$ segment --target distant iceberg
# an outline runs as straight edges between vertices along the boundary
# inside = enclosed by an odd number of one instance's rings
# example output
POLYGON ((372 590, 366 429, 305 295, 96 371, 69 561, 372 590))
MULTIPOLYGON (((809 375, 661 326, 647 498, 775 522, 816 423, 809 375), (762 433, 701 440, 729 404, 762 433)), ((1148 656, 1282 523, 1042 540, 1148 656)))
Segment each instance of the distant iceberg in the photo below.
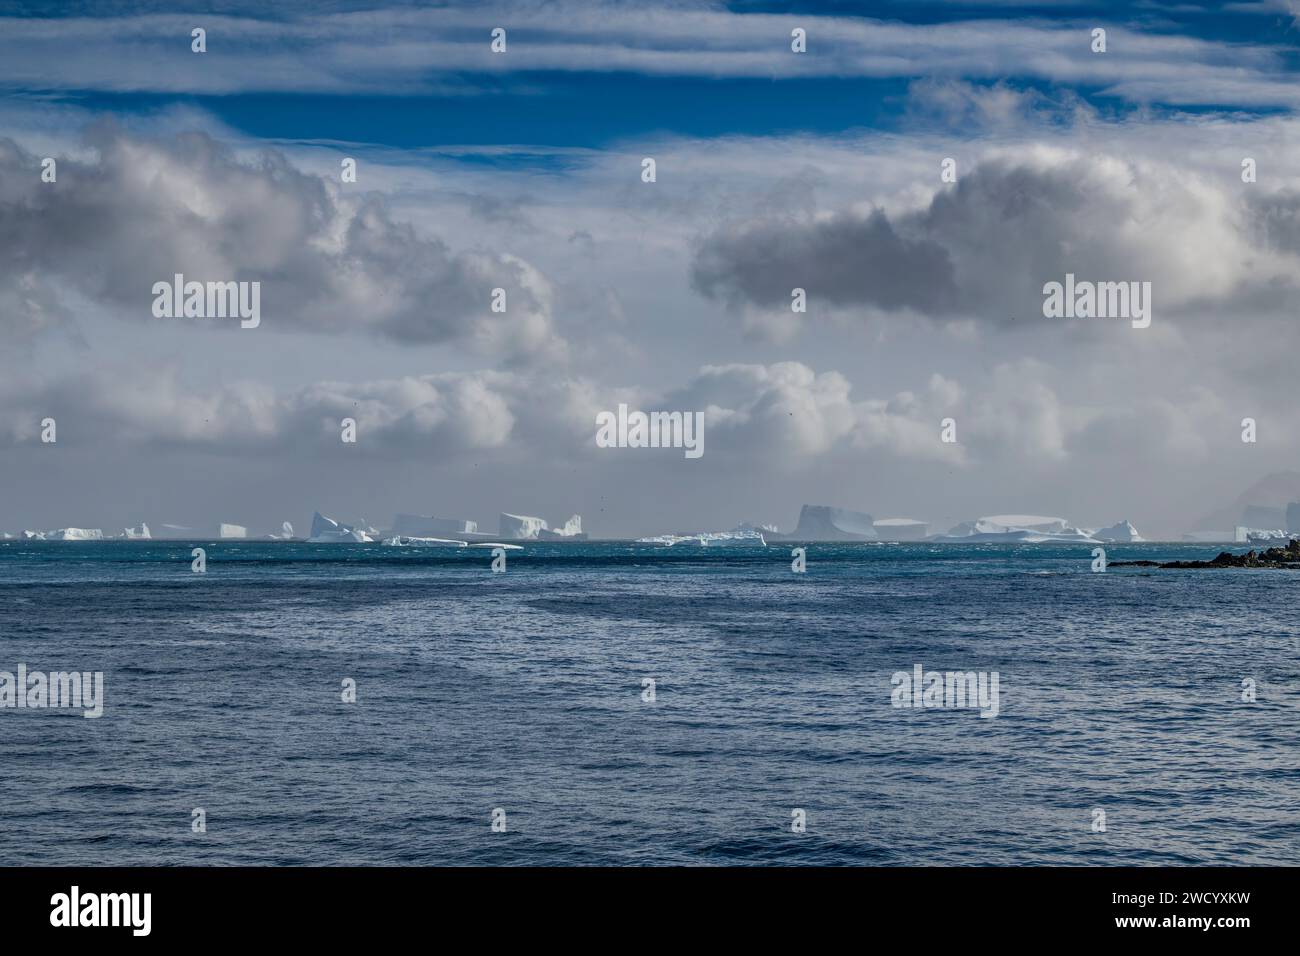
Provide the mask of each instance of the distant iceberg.
POLYGON ((1138 543, 1146 541, 1129 521, 1125 520, 1111 526, 1091 532, 1093 537, 1105 543, 1138 543))
POLYGON ((540 540, 585 540, 586 536, 582 531, 582 516, 574 514, 562 527, 551 529, 543 528, 537 533, 540 540))
POLYGON ((239 525, 224 523, 219 523, 217 536, 222 539, 247 538, 247 528, 239 525))
POLYGON ((1235 528, 1234 543, 1265 544, 1279 542, 1288 542, 1290 537, 1287 530, 1281 529, 1267 529, 1239 526, 1235 528))
POLYGON ((386 546, 395 547, 429 547, 433 546, 442 547, 464 548, 468 546, 467 541, 459 540, 417 536, 395 535, 389 538, 384 539, 382 543, 386 546))
POLYGON ((124 529, 124 538, 131 539, 147 540, 152 538, 150 530, 147 524, 143 522, 138 530, 131 527, 124 529))
POLYGON ((55 530, 40 532, 24 531, 24 537, 30 540, 63 541, 101 541, 105 539, 101 529, 64 528, 55 530))
POLYGON ((709 532, 687 535, 668 534, 637 539, 637 543, 648 544, 671 547, 681 545, 699 547, 766 547, 766 541, 762 533, 740 529, 727 532, 709 532))
POLYGON ((771 534, 774 539, 786 541, 874 541, 879 539, 872 515, 829 506, 804 504, 801 509, 797 527, 789 534, 771 534))
POLYGON ((502 538, 521 540, 538 538, 541 531, 548 528, 547 522, 540 517, 528 516, 506 513, 501 513, 499 517, 499 533, 502 538))
POLYGON ((1096 544, 1102 542, 1087 532, 1072 526, 1063 518, 1029 515, 1007 515, 1003 514, 984 517, 958 524, 946 534, 932 537, 931 541, 950 543, 1073 543, 1096 544))
POLYGON ((374 540, 370 535, 363 531, 341 523, 315 512, 313 516, 310 534, 307 540, 311 543, 366 543, 374 540))
POLYGON ((581 515, 572 515, 563 526, 551 530, 546 520, 539 517, 522 515, 502 512, 499 517, 499 537, 509 540, 585 540, 586 536, 581 530, 581 515))

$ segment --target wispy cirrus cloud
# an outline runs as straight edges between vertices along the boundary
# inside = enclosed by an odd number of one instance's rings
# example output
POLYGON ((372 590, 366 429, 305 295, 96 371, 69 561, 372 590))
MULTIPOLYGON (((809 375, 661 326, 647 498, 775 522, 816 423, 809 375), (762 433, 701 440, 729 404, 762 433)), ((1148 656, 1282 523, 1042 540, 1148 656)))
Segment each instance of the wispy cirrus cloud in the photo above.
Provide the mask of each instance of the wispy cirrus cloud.
POLYGON ((1230 43, 1081 20, 954 19, 933 24, 838 16, 736 12, 712 5, 635 5, 576 1, 541 5, 455 5, 430 9, 361 9, 318 15, 290 12, 273 16, 145 13, 132 16, 6 19, 0 38, 0 87, 12 90, 82 90, 214 94, 245 92, 386 93, 469 92, 522 73, 627 72, 669 76, 786 78, 815 77, 1026 79, 1085 87, 1129 102, 1294 107, 1300 100, 1283 51, 1267 44, 1230 43), (1109 29, 1108 51, 1100 56, 1090 51, 1090 29, 1098 24, 1109 29), (197 26, 208 31, 208 53, 197 56, 190 51, 190 31, 197 26), (507 53, 495 55, 488 46, 491 29, 507 29, 507 53), (794 27, 808 32, 808 52, 798 56, 789 49, 794 27))

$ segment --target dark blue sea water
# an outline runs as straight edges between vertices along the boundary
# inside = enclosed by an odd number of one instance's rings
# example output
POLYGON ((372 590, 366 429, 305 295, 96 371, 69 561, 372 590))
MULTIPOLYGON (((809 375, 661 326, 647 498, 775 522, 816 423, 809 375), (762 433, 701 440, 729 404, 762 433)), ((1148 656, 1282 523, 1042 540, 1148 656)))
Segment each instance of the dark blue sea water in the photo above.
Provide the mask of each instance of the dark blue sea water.
MULTIPOLYGON (((207 542, 208 572, 194 575, 187 542, 40 543, 0 542, 0 669, 103 671, 106 708, 98 720, 69 711, 0 709, 0 864, 1293 864, 1300 860, 1300 571, 1115 569, 1092 574, 1089 546, 810 545, 807 574, 791 573, 789 548, 668 550, 623 544, 535 545, 509 555, 506 573, 491 573, 490 553, 271 542, 207 542), (919 663, 928 669, 1000 673, 1000 714, 891 706, 891 675, 919 663), (194 807, 206 810, 207 833, 191 832, 194 807), (790 832, 794 808, 806 810, 807 832, 790 832), (341 701, 343 678, 357 681, 357 702, 341 701), (1256 681, 1257 702, 1242 702, 1242 679, 1256 681), (643 677, 656 680, 656 702, 642 701, 643 677), (492 809, 506 811, 506 832, 492 832, 492 809), (1093 832, 1094 809, 1106 811, 1106 832, 1093 832)), ((1215 545, 1112 545, 1110 559, 1213 557, 1215 545)))

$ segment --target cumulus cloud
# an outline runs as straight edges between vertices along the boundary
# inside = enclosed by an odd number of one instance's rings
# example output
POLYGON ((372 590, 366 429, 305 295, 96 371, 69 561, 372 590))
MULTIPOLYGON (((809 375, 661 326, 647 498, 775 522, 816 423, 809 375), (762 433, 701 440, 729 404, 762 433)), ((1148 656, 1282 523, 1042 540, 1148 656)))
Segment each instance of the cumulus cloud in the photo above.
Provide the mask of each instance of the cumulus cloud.
POLYGON ((362 441, 385 456, 415 460, 472 450, 506 450, 521 460, 538 453, 580 456, 593 454, 596 413, 625 401, 644 410, 704 412, 710 454, 760 460, 773 453, 808 459, 834 452, 881 452, 906 458, 959 461, 961 450, 938 442, 938 414, 959 400, 960 388, 937 375, 921 396, 907 391, 886 399, 855 399, 849 381, 837 371, 818 372, 796 361, 764 365, 703 366, 683 387, 657 393, 647 389, 602 387, 589 380, 526 372, 490 371, 439 374, 355 382, 327 381, 284 392, 250 381, 206 389, 190 388, 174 370, 165 369, 146 377, 126 377, 108 369, 92 371, 73 382, 53 377, 12 378, 0 391, 11 415, 10 443, 36 443, 44 410, 55 409, 84 441, 188 445, 240 455, 253 448, 266 453, 298 455, 338 444, 341 419, 354 418, 362 441))
POLYGON ((875 210, 864 217, 848 214, 806 222, 784 219, 748 223, 712 236, 704 243, 693 266, 693 281, 705 295, 725 297, 734 304, 748 301, 763 306, 789 305, 793 287, 804 288, 809 294, 837 305, 870 304, 889 311, 910 308, 929 313, 949 311, 958 303, 952 260, 944 246, 928 238, 902 236, 882 210, 875 210))
POLYGON ((254 162, 244 162, 205 133, 188 133, 164 140, 133 137, 114 127, 91 132, 89 157, 57 156, 57 182, 40 181, 40 160, 9 140, 0 140, 0 241, 8 253, 0 265, 0 302, 10 305, 2 319, 11 335, 31 335, 70 319, 58 293, 64 287, 126 316, 152 322, 153 284, 183 273, 187 281, 260 281, 262 329, 370 333, 403 343, 458 343, 516 362, 562 358, 566 345, 553 326, 551 283, 539 270, 516 256, 473 249, 457 250, 395 218, 379 194, 357 191, 299 170, 281 153, 267 150, 254 162), (494 313, 490 307, 493 288, 506 291, 506 311, 494 313))
MULTIPOLYGON (((555 502, 547 507, 600 509, 606 534, 643 511, 606 509, 623 496, 660 504, 642 516, 662 522, 672 517, 660 501, 665 485, 682 488, 684 513, 706 521, 709 507, 794 507, 813 493, 867 508, 898 501, 921 517, 936 518, 953 500, 974 511, 1014 510, 1019 493, 1068 510, 1077 499, 1103 511, 1116 505, 1102 491, 1120 484, 1125 494, 1151 494, 1155 473, 1169 481, 1225 459, 1253 468, 1261 455, 1242 458, 1236 423, 1241 401, 1199 384, 1138 401, 1109 391, 1105 380, 1070 383, 1071 366, 1020 358, 963 381, 935 372, 920 389, 872 394, 854 386, 843 373, 794 362, 706 365, 677 388, 613 387, 588 379, 533 370, 456 372, 355 381, 322 381, 292 389, 244 381, 200 389, 176 369, 156 369, 144 376, 109 367, 85 370, 77 376, 22 369, 0 378, 0 461, 8 478, 37 488, 70 462, 89 461, 117 476, 135 472, 135 463, 186 462, 210 488, 227 472, 247 489, 275 474, 265 517, 298 501, 297 488, 331 489, 336 501, 362 495, 371 509, 494 497, 481 484, 490 477, 495 493, 555 502), (704 458, 694 462, 669 449, 600 450, 594 443, 596 412, 615 409, 620 401, 645 411, 704 412, 704 458), (40 422, 46 415, 58 419, 58 446, 40 444, 40 422), (341 444, 340 423, 346 417, 357 421, 357 445, 341 444), (941 421, 956 420, 957 444, 941 442, 941 421), (1143 462, 1142 481, 1131 487, 1133 461, 1143 462), (435 490, 413 476, 442 475, 435 490), (907 483, 924 489, 908 496, 907 483)), ((1259 412, 1267 461, 1285 455, 1296 413, 1268 407, 1259 412)), ((8 521, 27 522, 33 502, 20 498, 7 503, 8 521)), ((157 473, 134 480, 157 486, 157 473)))
POLYGON ((890 214, 878 207, 862 212, 853 209, 816 215, 764 217, 730 223, 703 237, 692 267, 693 284, 706 295, 757 309, 788 309, 792 287, 806 288, 809 302, 895 313, 909 311, 937 318, 976 318, 1003 325, 1042 315, 1043 285, 1071 273, 1087 281, 1151 281, 1157 313, 1233 304, 1265 287, 1295 290, 1300 261, 1293 194, 1246 199, 1223 176, 1217 180, 1169 161, 1141 160, 1033 146, 1024 151, 993 154, 950 186, 938 189, 924 208, 890 214), (1261 228, 1272 248, 1257 241, 1261 228))

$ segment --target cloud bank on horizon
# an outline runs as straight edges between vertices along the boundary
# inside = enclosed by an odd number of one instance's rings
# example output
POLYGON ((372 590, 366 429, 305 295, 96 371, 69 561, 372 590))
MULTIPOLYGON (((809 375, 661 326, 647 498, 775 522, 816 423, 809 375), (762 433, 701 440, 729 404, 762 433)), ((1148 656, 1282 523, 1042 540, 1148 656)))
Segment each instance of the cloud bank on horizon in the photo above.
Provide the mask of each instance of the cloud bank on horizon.
POLYGON ((233 3, 211 16, 85 3, 70 17, 34 4, 0 20, 0 334, 6 362, 0 381, 0 528, 232 521, 271 528, 319 508, 344 514, 445 513, 490 520, 498 511, 583 516, 598 537, 729 527, 743 520, 789 525, 805 500, 945 525, 988 512, 1063 514, 1086 526, 1131 519, 1147 537, 1178 537, 1264 475, 1296 468, 1300 410, 1282 398, 1294 373, 1300 232, 1295 12, 1285 3, 1103 5, 883 3, 856 17, 839 5, 562 3, 439 6, 340 4, 327 14, 233 3), (595 416, 619 405, 704 412, 706 455, 596 447, 595 416), (260 283, 262 321, 254 330, 220 317, 155 317, 151 287, 178 275, 196 283, 260 283), (1093 308, 1046 316, 1045 284, 1097 285, 1093 308), (1149 284, 1149 327, 1106 313, 1132 285, 1149 284), (340 418, 356 419, 359 442, 339 444, 340 418), (44 418, 58 420, 57 445, 40 441, 44 418), (1244 418, 1257 421, 1256 442, 1241 441, 1244 418), (942 420, 955 420, 957 442, 941 441, 942 420))

